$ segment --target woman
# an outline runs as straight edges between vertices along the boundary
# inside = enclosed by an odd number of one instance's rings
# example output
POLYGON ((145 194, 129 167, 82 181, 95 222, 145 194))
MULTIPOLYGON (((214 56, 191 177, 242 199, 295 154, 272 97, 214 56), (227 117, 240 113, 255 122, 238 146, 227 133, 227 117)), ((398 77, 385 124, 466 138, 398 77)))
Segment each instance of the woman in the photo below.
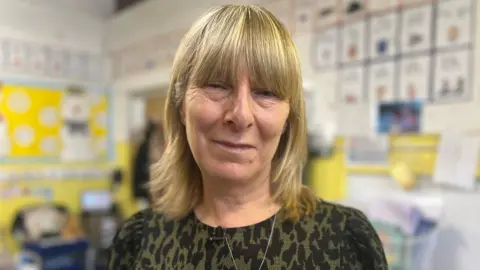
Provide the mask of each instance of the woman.
POLYGON ((284 26, 269 12, 262 8, 249 5, 228 5, 216 9, 201 17, 186 34, 177 51, 172 71, 172 77, 166 105, 165 126, 167 145, 164 155, 154 168, 151 183, 152 209, 140 212, 128 220, 115 238, 111 251, 109 269, 363 269, 387 269, 384 253, 378 237, 364 215, 359 211, 318 200, 310 190, 301 184, 302 169, 306 158, 306 128, 300 64, 294 43, 284 26))

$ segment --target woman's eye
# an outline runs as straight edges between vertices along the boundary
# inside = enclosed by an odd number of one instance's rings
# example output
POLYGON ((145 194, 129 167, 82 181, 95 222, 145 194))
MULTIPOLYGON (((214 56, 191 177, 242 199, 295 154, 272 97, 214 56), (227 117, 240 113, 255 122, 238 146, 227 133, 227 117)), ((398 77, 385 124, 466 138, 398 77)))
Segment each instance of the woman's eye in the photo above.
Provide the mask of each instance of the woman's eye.
POLYGON ((258 90, 260 91, 255 91, 255 94, 263 97, 276 97, 276 96, 272 91, 264 90, 258 90))
POLYGON ((211 83, 206 86, 210 88, 222 89, 226 89, 225 85, 224 84, 216 83, 211 83))

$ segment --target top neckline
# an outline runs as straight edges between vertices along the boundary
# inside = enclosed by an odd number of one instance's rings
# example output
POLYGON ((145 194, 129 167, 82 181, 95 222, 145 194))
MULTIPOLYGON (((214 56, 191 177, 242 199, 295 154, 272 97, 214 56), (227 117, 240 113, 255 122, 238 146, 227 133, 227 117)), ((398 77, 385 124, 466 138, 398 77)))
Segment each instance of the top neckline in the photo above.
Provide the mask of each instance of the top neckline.
POLYGON ((196 226, 198 226, 201 230, 205 230, 210 233, 212 233, 217 229, 221 229, 229 235, 232 236, 237 232, 241 232, 250 231, 261 228, 266 228, 270 229, 275 216, 277 225, 280 219, 281 221, 283 214, 283 208, 280 208, 276 213, 263 220, 253 224, 237 227, 224 228, 220 226, 215 227, 204 223, 199 219, 198 219, 194 211, 191 211, 190 216, 196 226))

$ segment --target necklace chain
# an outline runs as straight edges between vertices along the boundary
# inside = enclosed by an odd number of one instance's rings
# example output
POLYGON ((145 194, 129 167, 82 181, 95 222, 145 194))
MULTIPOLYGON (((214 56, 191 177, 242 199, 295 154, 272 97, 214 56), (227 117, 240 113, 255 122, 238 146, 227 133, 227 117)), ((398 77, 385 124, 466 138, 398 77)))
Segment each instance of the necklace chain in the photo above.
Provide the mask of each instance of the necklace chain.
MULTIPOLYGON (((264 255, 260 265, 258 269, 260 270, 262 267, 265 261, 269 247, 271 243, 273 233, 276 221, 276 213, 273 218, 273 220, 270 233, 268 240, 267 245, 265 249, 264 255)), ((224 234, 224 239, 226 244, 229 251, 230 256, 233 262, 234 266, 235 269, 238 270, 238 268, 235 261, 235 257, 234 256, 228 240, 226 234, 224 234)))

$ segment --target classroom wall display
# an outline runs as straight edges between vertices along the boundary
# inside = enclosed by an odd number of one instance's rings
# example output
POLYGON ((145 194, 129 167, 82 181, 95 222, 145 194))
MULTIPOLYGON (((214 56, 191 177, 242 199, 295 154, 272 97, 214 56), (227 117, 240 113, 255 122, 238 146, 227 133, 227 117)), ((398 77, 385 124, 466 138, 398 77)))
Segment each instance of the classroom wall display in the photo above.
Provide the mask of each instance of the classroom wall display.
POLYGON ((109 77, 106 72, 108 65, 108 59, 103 55, 45 44, 41 44, 29 41, 0 37, 0 72, 12 76, 20 75, 70 81, 72 80, 93 83, 105 83, 109 77))
MULTIPOLYGON (((401 1, 393 0, 370 1, 346 0, 344 1, 324 1, 320 10, 326 10, 328 24, 315 22, 312 27, 313 37, 312 47, 314 67, 318 73, 336 72, 338 80, 337 86, 339 134, 346 136, 358 135, 362 130, 354 130, 351 119, 359 119, 358 114, 363 114, 363 120, 371 123, 367 125, 354 125, 360 128, 371 126, 377 131, 379 113, 382 103, 390 104, 398 102, 421 102, 423 121, 417 132, 437 133, 449 128, 464 128, 451 119, 434 120, 431 114, 446 115, 454 106, 458 115, 471 115, 472 111, 480 116, 480 98, 474 94, 475 84, 473 74, 474 65, 476 0, 458 0, 440 1, 418 0, 401 1), (364 106, 371 106, 372 110, 366 110, 364 106)), ((470 124, 470 129, 480 128, 480 124, 473 128, 470 124)), ((363 130, 367 135, 372 131, 363 130)))
POLYGON ((112 145, 110 122, 111 112, 110 101, 110 93, 105 90, 91 89, 86 86, 71 86, 32 84, 26 84, 5 80, 0 86, 0 161, 5 164, 12 163, 26 163, 30 164, 41 163, 78 163, 107 161, 112 158, 112 145))

